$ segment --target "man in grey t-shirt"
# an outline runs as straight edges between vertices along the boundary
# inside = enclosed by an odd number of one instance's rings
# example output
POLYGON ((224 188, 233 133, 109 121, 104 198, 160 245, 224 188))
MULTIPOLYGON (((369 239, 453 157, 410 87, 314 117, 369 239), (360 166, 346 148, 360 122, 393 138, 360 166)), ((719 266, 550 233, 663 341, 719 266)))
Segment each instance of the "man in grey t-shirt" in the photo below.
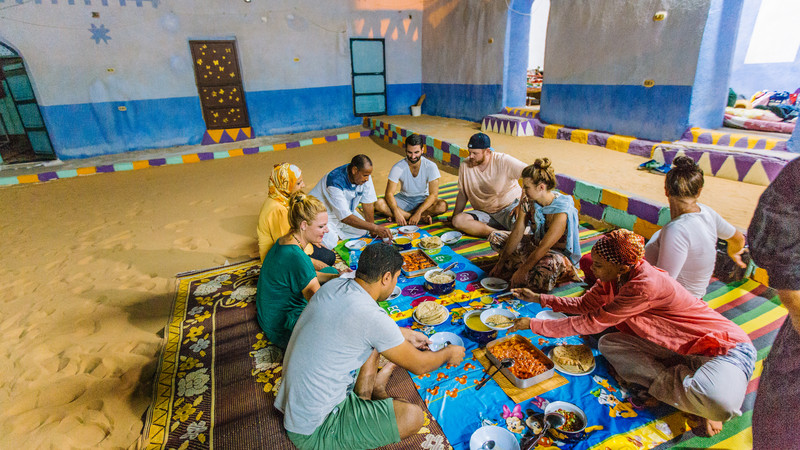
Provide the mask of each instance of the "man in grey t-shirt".
POLYGON ((416 374, 428 373, 446 363, 459 364, 464 356, 464 347, 451 345, 438 352, 425 352, 418 349, 427 347, 430 342, 424 334, 397 325, 376 303, 387 299, 394 289, 403 261, 398 251, 388 244, 378 243, 369 246, 362 252, 355 279, 337 279, 330 281, 317 291, 298 320, 286 350, 282 380, 275 402, 275 407, 284 412, 284 425, 292 442, 300 449, 336 448, 365 449, 391 444, 416 433, 423 424, 424 414, 418 406, 388 396, 385 388, 395 364, 416 374), (377 367, 379 352, 391 362, 378 371, 377 367))

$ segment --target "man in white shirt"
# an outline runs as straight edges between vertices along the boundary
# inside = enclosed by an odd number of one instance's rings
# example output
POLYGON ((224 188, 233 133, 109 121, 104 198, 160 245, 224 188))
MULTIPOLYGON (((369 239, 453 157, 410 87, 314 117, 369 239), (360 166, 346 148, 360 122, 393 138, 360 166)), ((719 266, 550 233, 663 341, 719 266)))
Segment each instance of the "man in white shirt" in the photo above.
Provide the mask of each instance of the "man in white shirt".
POLYGON ((309 193, 322 201, 328 210, 328 231, 325 235, 322 242, 325 247, 332 249, 337 245, 339 239, 350 239, 360 237, 368 232, 386 239, 391 239, 391 232, 385 226, 374 224, 374 204, 377 199, 371 176, 373 169, 372 162, 368 156, 360 154, 352 158, 350 164, 341 166, 326 174, 309 193), (359 204, 362 204, 363 216, 357 210, 359 204))
POLYGON ((323 448, 352 449, 369 449, 395 443, 418 432, 424 421, 423 411, 418 406, 387 396, 386 385, 395 364, 418 375, 435 370, 445 363, 459 365, 465 355, 464 346, 451 345, 437 352, 423 351, 431 342, 423 333, 399 327, 377 303, 389 297, 396 284, 404 260, 393 246, 381 242, 367 246, 361 255, 355 279, 337 278, 323 285, 314 295, 298 320, 288 344, 284 359, 282 381, 275 400, 275 407, 284 412, 284 426, 291 440, 300 450, 323 448), (377 371, 379 353, 391 362, 377 371))
POLYGON ((375 210, 382 215, 392 218, 397 224, 402 226, 407 224, 416 225, 421 221, 430 225, 437 215, 444 213, 448 209, 445 201, 438 198, 438 194, 440 173, 435 163, 423 157, 423 141, 420 135, 412 134, 406 138, 405 145, 406 158, 395 164, 390 170, 384 199, 378 199, 375 205, 375 210))
POLYGON ((498 230, 511 230, 516 219, 516 208, 522 193, 519 180, 526 164, 509 155, 492 151, 489 137, 483 133, 477 133, 471 137, 468 144, 469 156, 459 167, 459 190, 452 218, 453 227, 467 234, 483 238, 498 230), (468 199, 475 211, 463 212, 468 199))

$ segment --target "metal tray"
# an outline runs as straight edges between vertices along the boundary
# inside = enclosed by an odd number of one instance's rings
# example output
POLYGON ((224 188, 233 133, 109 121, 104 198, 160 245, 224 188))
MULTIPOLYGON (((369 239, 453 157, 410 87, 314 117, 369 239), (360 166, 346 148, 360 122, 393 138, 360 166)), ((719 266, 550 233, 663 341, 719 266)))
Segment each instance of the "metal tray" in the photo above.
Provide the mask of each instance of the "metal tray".
POLYGON ((419 252, 431 265, 428 267, 414 271, 407 271, 404 263, 402 270, 403 275, 407 278, 411 278, 423 275, 428 271, 437 268, 438 266, 435 261, 421 249, 410 249, 412 250, 401 251, 400 254, 402 255, 419 252))
POLYGON ((555 366, 552 360, 545 355, 539 348, 534 345, 525 337, 514 334, 501 338, 493 340, 486 345, 486 356, 492 364, 498 367, 501 366, 499 362, 489 350, 496 345, 509 340, 521 340, 539 360, 543 362, 548 370, 540 374, 530 378, 524 379, 517 378, 509 369, 505 368, 499 370, 518 388, 524 389, 535 385, 552 377, 555 372, 555 366))

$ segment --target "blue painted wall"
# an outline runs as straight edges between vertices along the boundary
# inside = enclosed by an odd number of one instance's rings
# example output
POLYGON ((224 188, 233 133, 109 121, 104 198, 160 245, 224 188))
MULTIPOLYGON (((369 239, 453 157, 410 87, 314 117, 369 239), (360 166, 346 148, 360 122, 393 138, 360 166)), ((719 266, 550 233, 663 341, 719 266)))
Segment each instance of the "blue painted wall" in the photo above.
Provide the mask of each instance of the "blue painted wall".
MULTIPOLYGON (((737 35, 736 46, 729 85, 737 94, 741 94, 749 99, 755 92, 762 90, 793 91, 800 87, 800 49, 791 62, 748 63, 745 61, 748 49, 753 38, 758 14, 763 2, 762 0, 744 0, 742 13, 737 35)), ((793 9, 783 8, 777 16, 765 18, 770 22, 774 24, 775 29, 781 31, 785 30, 796 35, 800 22, 800 16, 795 5, 793 9)), ((755 36, 756 39, 775 40, 776 36, 755 36)), ((786 2, 786 7, 797 2, 786 2)))
POLYGON ((674 140, 680 137, 693 119, 706 123, 721 122, 723 112, 718 105, 725 97, 719 93, 725 89, 733 38, 722 33, 724 27, 733 26, 738 18, 742 0, 715 0, 697 1, 675 0, 643 0, 633 3, 614 0, 597 0, 590 2, 578 0, 551 2, 546 45, 546 66, 542 96, 541 118, 547 122, 657 140, 674 140), (653 17, 657 11, 667 11, 667 20, 654 21, 653 17), (644 80, 653 80, 654 87, 644 88, 644 80), (709 32, 704 35, 703 29, 710 26, 709 32))
POLYGON ((671 140, 685 132, 691 96, 691 86, 655 86, 651 88, 627 85, 589 85, 544 83, 542 93, 542 115, 545 121, 570 127, 612 132, 612 133, 656 140, 671 140))
POLYGON ((736 35, 730 30, 735 30, 739 22, 743 4, 743 0, 712 0, 702 38, 694 83, 692 90, 688 122, 689 126, 709 128, 717 128, 722 126, 728 93, 728 83, 731 73, 731 68, 736 42, 736 35))
POLYGON ((531 25, 530 14, 534 0, 512 0, 509 7, 505 37, 505 53, 504 84, 502 105, 516 107, 526 105, 527 87, 527 74, 529 51, 529 45, 531 25))
POLYGON ((800 126, 795 126, 794 130, 790 138, 787 143, 787 150, 796 153, 800 153, 800 126))
POLYGON ((430 0, 425 2, 423 25, 422 57, 423 63, 422 86, 426 99, 422 109, 425 114, 479 121, 486 115, 499 112, 503 107, 504 85, 507 81, 507 53, 506 36, 510 12, 505 1, 488 2, 481 0, 430 0))
POLYGON ((23 56, 57 156, 63 159, 85 157, 168 146, 200 143, 205 130, 189 50, 189 40, 235 39, 251 125, 256 136, 340 127, 362 123, 353 113, 349 41, 350 37, 384 38, 386 54, 387 109, 390 114, 407 114, 422 92, 421 33, 423 0, 404 0, 401 4, 388 0, 360 1, 342 0, 320 3, 314 0, 295 0, 289 5, 206 0, 199 11, 195 0, 147 1, 12 2, 14 7, 4 8, 0 38, 23 56), (100 18, 93 18, 91 12, 99 12, 100 18))
POLYGON ((426 99, 423 105, 423 112, 432 115, 437 115, 473 121, 479 121, 487 115, 499 112, 502 108, 502 85, 498 84, 492 85, 453 84, 423 83, 422 90, 426 95, 426 99))
POLYGON ((47 126, 55 152, 62 160, 117 153, 134 150, 199 143, 205 130, 205 125, 202 117, 199 98, 186 97, 179 98, 43 106, 40 108, 47 126), (127 110, 123 112, 117 109, 123 105, 127 110))

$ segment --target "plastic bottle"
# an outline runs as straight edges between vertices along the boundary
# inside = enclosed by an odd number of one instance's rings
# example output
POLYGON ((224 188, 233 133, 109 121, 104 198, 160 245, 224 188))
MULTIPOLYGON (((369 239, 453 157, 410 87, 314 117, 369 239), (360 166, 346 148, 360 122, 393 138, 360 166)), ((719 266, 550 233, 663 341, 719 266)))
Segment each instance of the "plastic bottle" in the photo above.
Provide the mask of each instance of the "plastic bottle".
POLYGON ((359 256, 358 252, 354 250, 351 250, 349 257, 350 265, 350 269, 356 272, 358 264, 359 256))

